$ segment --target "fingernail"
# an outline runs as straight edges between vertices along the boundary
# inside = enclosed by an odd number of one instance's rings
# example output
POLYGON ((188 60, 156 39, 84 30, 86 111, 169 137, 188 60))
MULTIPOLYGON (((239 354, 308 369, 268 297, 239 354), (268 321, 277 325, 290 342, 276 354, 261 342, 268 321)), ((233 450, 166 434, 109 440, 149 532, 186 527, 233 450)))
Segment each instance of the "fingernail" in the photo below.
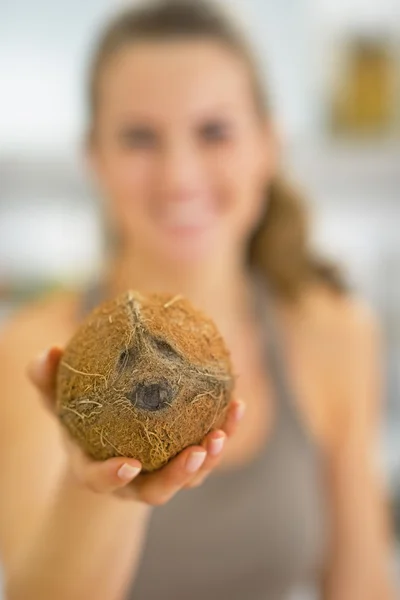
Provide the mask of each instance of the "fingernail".
POLYGON ((49 352, 49 348, 32 359, 28 366, 28 373, 33 377, 41 377, 43 368, 47 360, 49 352))
POLYGON ((124 463, 119 469, 117 473, 119 478, 124 481, 129 481, 131 480, 138 475, 141 469, 138 467, 134 467, 128 464, 129 463, 124 463))
POLYGON ((35 359, 35 367, 37 368, 41 368, 46 362, 48 358, 50 351, 50 347, 39 354, 35 359))
POLYGON ((201 466, 203 464, 206 457, 206 453, 204 452, 193 452, 189 457, 187 460, 186 465, 186 471, 190 473, 193 473, 197 471, 201 466))
POLYGON ((241 401, 240 400, 236 408, 235 415, 236 420, 239 421, 242 419, 245 413, 246 407, 245 403, 241 401))
POLYGON ((226 437, 222 436, 218 438, 215 438, 210 441, 209 450, 210 455, 215 456, 217 456, 222 450, 225 442, 225 438, 226 437))

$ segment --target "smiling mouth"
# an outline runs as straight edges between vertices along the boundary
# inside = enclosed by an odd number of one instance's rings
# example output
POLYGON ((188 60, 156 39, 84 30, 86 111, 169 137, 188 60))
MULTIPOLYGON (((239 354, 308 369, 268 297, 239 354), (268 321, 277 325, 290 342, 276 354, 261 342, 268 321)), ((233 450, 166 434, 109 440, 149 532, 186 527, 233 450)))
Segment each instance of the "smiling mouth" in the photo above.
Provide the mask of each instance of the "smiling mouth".
POLYGON ((163 209, 160 220, 163 225, 171 229, 186 229, 195 230, 202 229, 210 225, 215 217, 214 213, 210 207, 206 206, 202 203, 194 202, 187 202, 189 203, 175 204, 171 204, 163 209))

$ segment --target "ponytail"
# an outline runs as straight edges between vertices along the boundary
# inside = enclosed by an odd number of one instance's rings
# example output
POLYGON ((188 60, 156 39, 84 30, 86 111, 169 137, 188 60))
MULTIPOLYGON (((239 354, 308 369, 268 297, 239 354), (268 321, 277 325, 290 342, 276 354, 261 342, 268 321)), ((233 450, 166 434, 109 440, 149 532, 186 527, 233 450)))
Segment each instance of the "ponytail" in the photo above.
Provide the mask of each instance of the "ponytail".
POLYGON ((318 281, 328 286, 335 292, 343 292, 346 286, 341 275, 336 267, 328 262, 314 256, 309 247, 309 234, 308 215, 301 195, 284 180, 276 178, 270 186, 266 206, 266 211, 250 241, 248 257, 251 267, 255 268, 264 275, 270 286, 280 295, 293 300, 297 298, 304 287, 313 281, 318 281))

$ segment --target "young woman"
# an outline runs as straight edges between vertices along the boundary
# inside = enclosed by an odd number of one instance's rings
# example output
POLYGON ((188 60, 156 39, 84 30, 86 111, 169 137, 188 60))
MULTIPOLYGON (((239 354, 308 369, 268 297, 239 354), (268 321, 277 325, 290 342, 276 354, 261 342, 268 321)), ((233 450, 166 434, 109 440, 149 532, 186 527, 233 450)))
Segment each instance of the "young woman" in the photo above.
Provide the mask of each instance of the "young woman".
POLYGON ((132 8, 109 27, 100 42, 93 66, 90 88, 91 117, 88 150, 91 167, 106 204, 108 221, 114 242, 99 283, 80 294, 73 291, 49 296, 19 312, 7 325, 0 342, 2 394, 0 429, 0 549, 5 572, 7 600, 223 600, 287 600, 308 586, 325 600, 393 600, 389 573, 389 545, 380 485, 376 474, 373 449, 380 415, 379 336, 369 310, 343 290, 333 272, 316 261, 310 252, 304 211, 294 192, 280 180, 278 147, 260 80, 248 48, 234 26, 210 3, 175 0, 132 8), (228 343, 238 379, 235 398, 223 429, 211 433, 200 446, 187 448, 158 473, 143 476, 139 461, 122 457, 99 463, 89 460, 62 432, 53 413, 55 372, 64 346, 90 308, 128 288, 184 294, 213 318, 228 343), (50 348, 35 361, 30 357, 45 348, 50 348))

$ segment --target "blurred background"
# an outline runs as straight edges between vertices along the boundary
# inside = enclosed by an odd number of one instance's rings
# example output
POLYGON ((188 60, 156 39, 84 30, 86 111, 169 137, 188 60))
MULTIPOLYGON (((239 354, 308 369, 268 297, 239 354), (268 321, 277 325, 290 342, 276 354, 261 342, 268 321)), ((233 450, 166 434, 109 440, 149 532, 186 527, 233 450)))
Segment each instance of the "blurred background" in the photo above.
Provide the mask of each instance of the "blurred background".
MULTIPOLYGON (((400 0, 277 0, 224 0, 248 28, 261 63, 269 79, 273 107, 283 140, 285 162, 310 199, 314 245, 343 264, 353 288, 364 296, 379 314, 386 345, 387 387, 385 421, 383 425, 383 459, 390 486, 391 500, 396 516, 400 544, 400 134, 400 0)), ((2 10, 0 22, 0 79, 2 83, 0 119, 0 324, 18 304, 43 291, 62 285, 79 285, 95 275, 103 255, 101 204, 86 175, 82 146, 85 123, 84 83, 89 54, 95 33, 112 12, 124 3, 120 0, 70 0, 65 4, 46 0, 15 0, 2 10)))

